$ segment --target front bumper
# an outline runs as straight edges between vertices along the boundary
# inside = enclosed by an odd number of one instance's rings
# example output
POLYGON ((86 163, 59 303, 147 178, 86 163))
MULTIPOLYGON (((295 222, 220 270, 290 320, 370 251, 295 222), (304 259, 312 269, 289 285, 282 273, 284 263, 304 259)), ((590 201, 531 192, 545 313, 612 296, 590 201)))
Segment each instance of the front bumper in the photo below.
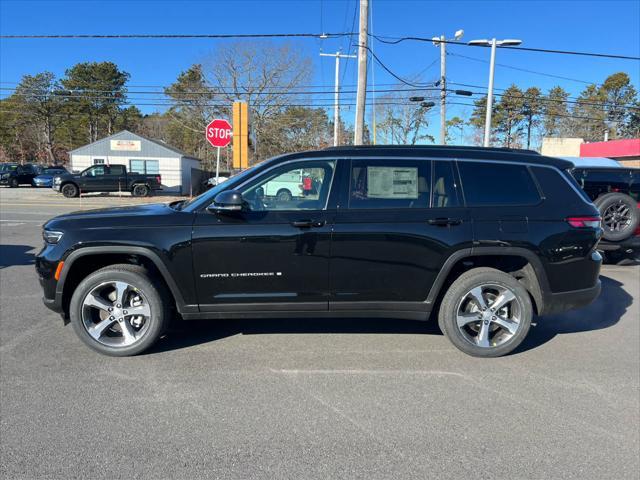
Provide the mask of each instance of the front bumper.
POLYGON ((52 184, 52 187, 51 187, 54 191, 59 192, 60 192, 60 190, 61 184, 52 184))
POLYGON ((605 240, 601 240, 598 244, 597 249, 604 251, 627 251, 627 253, 631 253, 631 251, 635 251, 640 252, 640 236, 633 236, 618 242, 610 242, 605 240))

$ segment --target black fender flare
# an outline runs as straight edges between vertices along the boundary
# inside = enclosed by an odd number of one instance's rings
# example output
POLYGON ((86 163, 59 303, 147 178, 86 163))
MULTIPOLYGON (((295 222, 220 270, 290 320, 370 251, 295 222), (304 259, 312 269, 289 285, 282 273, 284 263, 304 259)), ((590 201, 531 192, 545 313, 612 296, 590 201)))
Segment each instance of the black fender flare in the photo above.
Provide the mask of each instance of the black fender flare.
POLYGON ((120 254, 135 255, 144 257, 153 263, 159 271, 170 290, 175 300, 177 310, 181 313, 194 312, 199 311, 197 306, 185 305, 184 298, 178 286, 159 255, 150 248, 131 246, 95 246, 91 247, 83 247, 74 251, 64 259, 64 266, 61 272, 56 288, 55 299, 55 303, 61 307, 64 289, 64 285, 68 274, 71 270, 74 263, 81 258, 89 255, 112 254, 120 254))
POLYGON ((546 273, 539 257, 533 251, 520 247, 503 246, 495 247, 490 246, 484 247, 483 246, 457 250, 447 258, 443 265, 432 286, 425 303, 433 306, 449 274, 456 263, 465 258, 487 255, 501 255, 520 256, 526 259, 532 267, 538 283, 537 288, 534 284, 528 289, 536 302, 538 309, 538 314, 541 315, 545 313, 545 306, 550 304, 551 298, 551 293, 546 273))

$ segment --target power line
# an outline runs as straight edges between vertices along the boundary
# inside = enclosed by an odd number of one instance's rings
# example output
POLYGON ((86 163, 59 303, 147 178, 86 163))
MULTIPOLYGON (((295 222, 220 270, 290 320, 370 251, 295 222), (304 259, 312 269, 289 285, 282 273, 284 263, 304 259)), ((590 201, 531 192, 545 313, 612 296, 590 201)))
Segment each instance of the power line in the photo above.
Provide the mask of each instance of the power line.
MULTIPOLYGON (((501 46, 496 47, 508 50, 516 50, 536 52, 570 55, 585 56, 605 58, 609 58, 640 61, 640 57, 622 55, 591 52, 572 51, 568 50, 560 50, 541 48, 522 47, 518 46, 501 46)), ((390 37, 371 35, 380 42, 394 45, 406 41, 432 42, 433 38, 406 36, 408 37, 390 37)), ((485 45, 471 45, 467 43, 451 40, 444 40, 443 43, 471 47, 478 47, 489 48, 485 45)))
MULTIPOLYGON (((560 79, 581 83, 589 85, 599 85, 595 82, 591 82, 583 80, 551 74, 523 68, 513 66, 500 63, 495 63, 495 65, 505 68, 511 69, 543 76, 560 79)), ((486 60, 455 53, 448 53, 448 55, 454 56, 483 63, 491 63, 486 60)))
POLYGON ((338 38, 353 35, 351 33, 264 33, 262 34, 64 34, 42 35, 0 35, 1 39, 226 39, 259 38, 319 38, 323 39, 332 38, 338 38))

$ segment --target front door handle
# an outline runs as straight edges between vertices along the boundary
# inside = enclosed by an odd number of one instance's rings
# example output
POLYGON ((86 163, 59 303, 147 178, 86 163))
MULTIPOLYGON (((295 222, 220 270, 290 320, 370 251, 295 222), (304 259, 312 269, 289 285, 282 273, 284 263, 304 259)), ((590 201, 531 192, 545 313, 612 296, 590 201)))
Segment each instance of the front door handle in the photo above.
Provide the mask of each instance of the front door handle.
POLYGON ((316 228, 324 226, 326 222, 323 220, 324 221, 308 220, 297 220, 299 221, 295 221, 291 222, 292 226, 299 228, 309 228, 314 227, 316 228))
POLYGON ((462 219, 452 218, 436 218, 434 219, 429 219, 428 222, 430 225, 445 226, 458 225, 462 223, 462 219))

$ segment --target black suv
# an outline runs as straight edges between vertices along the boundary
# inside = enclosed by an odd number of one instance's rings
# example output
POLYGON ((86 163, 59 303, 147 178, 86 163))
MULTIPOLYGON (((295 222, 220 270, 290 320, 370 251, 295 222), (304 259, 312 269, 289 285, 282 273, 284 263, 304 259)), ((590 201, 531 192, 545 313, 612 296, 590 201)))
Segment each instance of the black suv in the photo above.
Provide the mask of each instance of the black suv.
POLYGON ((6 185, 15 188, 25 184, 34 186, 33 179, 41 173, 41 167, 33 164, 26 164, 24 165, 12 163, 8 163, 0 165, 0 185, 6 185))
POLYGON ((476 356, 499 356, 514 350, 526 336, 534 314, 544 315, 586 305, 599 295, 601 257, 595 248, 602 233, 598 212, 568 171, 573 164, 526 151, 455 147, 348 147, 284 155, 256 165, 192 200, 73 213, 57 217, 44 224, 45 245, 35 261, 47 306, 69 319, 82 341, 101 353, 122 356, 143 352, 157 340, 176 311, 182 320, 263 317, 396 317, 426 321, 436 311, 440 327, 458 349, 476 356), (289 199, 270 194, 280 182, 294 183, 292 177, 300 180, 289 199), (315 193, 305 192, 305 178, 312 178, 315 193))
POLYGON ((640 168, 631 168, 580 167, 574 169, 572 173, 580 185, 599 210, 602 218, 603 236, 598 247, 605 255, 605 259, 616 263, 626 258, 640 261, 640 168))

